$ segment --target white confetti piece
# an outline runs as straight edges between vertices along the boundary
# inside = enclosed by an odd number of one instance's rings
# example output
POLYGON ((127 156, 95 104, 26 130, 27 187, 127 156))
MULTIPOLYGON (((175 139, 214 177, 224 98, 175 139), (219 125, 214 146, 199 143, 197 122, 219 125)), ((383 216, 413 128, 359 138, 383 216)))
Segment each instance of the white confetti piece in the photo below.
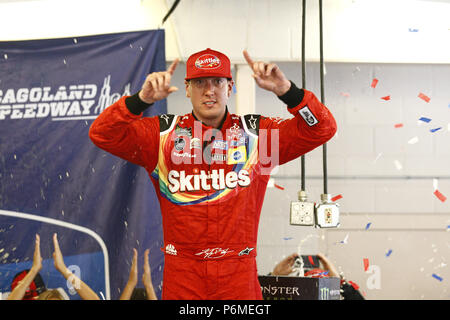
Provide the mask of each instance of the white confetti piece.
POLYGON ((374 165, 381 156, 382 156, 382 152, 380 152, 377 156, 373 162, 374 165))
POLYGON ((6 54, 4 54, 4 58, 5 60, 8 59, 8 55, 6 54))
POLYGON ((433 178, 433 189, 435 192, 438 188, 438 179, 433 178))
POLYGON ((408 144, 416 144, 419 140, 419 139, 417 136, 412 138, 408 141, 408 144))
POLYGON ((402 165, 399 160, 395 160, 394 163, 397 169, 398 170, 402 170, 403 166, 402 168, 402 165))
POLYGON ((75 43, 77 43, 78 42, 76 38, 74 38, 73 41, 75 43))

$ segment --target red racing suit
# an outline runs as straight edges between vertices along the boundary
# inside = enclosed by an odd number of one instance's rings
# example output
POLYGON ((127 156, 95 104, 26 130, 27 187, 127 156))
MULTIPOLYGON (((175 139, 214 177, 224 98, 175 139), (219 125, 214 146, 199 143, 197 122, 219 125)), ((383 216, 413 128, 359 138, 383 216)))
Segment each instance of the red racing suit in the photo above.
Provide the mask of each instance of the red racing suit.
POLYGON ((240 299, 251 300, 262 299, 261 289, 258 280, 256 257, 257 234, 261 208, 271 169, 296 158, 316 148, 332 138, 336 131, 336 122, 329 110, 309 91, 300 89, 293 84, 290 91, 283 97, 293 118, 287 119, 265 117, 255 114, 240 116, 227 112, 219 128, 213 129, 196 120, 193 113, 180 116, 166 114, 152 117, 144 117, 130 112, 128 102, 131 97, 123 97, 101 113, 91 126, 89 134, 91 139, 98 147, 133 163, 143 166, 149 174, 159 199, 162 216, 165 258, 162 299, 240 299))

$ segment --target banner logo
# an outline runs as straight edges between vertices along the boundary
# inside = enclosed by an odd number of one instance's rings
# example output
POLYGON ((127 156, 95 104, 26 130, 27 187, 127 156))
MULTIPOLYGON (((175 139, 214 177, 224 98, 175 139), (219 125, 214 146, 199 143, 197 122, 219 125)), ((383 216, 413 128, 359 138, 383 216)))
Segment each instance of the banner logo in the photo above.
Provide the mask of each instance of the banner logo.
POLYGON ((59 86, 55 91, 51 86, 26 88, 0 90, 0 121, 8 119, 17 120, 50 118, 55 121, 68 120, 79 120, 94 119, 107 107, 112 104, 125 95, 131 95, 130 91, 131 83, 125 85, 123 93, 111 93, 111 89, 110 85, 111 75, 104 77, 104 82, 100 92, 96 84, 76 84, 67 86, 63 85, 59 86))

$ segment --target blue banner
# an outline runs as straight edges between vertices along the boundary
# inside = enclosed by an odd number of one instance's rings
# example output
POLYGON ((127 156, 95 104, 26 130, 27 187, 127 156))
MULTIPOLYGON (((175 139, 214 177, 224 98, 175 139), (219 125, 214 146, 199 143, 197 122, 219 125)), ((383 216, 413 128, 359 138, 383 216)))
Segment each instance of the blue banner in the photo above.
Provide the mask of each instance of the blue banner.
MULTIPOLYGON (((0 42, 0 292, 8 292, 13 278, 16 273, 31 266, 34 249, 34 238, 36 233, 40 234, 43 268, 40 273, 48 289, 62 287, 72 299, 79 299, 54 268, 52 258, 53 249, 52 236, 56 231, 65 261, 102 299, 117 299, 127 282, 134 248, 138 250, 139 282, 142 276, 144 250, 149 248, 153 283, 156 293, 160 297, 163 263, 161 218, 159 205, 152 183, 144 169, 104 152, 93 145, 88 136, 90 125, 100 112, 124 95, 133 94, 139 90, 147 74, 166 69, 164 30, 153 30, 71 38, 0 42)), ((166 100, 154 104, 144 116, 150 116, 167 112, 166 100)))

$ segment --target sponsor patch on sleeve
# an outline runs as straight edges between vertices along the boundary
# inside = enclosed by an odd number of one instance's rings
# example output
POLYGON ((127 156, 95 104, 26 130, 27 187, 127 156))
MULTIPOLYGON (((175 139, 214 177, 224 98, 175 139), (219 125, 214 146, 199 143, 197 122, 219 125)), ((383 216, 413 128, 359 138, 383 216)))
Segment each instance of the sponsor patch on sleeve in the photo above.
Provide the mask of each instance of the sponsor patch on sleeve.
POLYGON ((306 106, 299 110, 299 112, 302 117, 306 122, 309 126, 313 126, 318 123, 318 121, 311 111, 308 107, 309 106, 306 106))

